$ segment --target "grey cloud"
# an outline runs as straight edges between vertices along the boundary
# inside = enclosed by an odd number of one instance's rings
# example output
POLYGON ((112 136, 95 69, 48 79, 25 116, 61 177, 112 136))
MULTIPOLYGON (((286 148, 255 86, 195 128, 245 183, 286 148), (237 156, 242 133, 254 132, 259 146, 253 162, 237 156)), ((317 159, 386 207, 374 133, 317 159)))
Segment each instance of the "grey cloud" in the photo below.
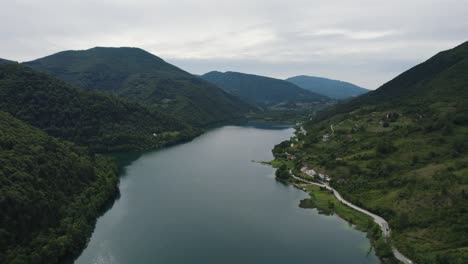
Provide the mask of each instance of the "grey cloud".
POLYGON ((2 40, 0 47, 0 57, 22 61, 29 60, 67 49, 84 49, 96 46, 131 46, 143 48, 191 72, 202 73, 211 70, 233 70, 260 74, 281 78, 301 74, 315 75, 351 81, 369 88, 374 88, 415 64, 421 62, 441 50, 450 48, 468 39, 468 0, 396 0, 392 1, 370 0, 351 1, 327 0, 289 0, 240 0, 234 1, 216 0, 104 0, 100 1, 82 0, 61 1, 57 0, 17 0, 2 2, 0 32, 2 40))

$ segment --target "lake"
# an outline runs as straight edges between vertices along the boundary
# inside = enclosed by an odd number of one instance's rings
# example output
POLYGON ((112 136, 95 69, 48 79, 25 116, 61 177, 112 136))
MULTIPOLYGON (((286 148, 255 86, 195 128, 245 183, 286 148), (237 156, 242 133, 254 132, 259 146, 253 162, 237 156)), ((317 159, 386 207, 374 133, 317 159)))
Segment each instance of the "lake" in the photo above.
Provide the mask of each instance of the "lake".
POLYGON ((251 161, 256 160, 270 161, 273 157, 270 150, 277 144, 293 135, 293 128, 251 124, 243 126, 225 126, 211 130, 191 142, 142 155, 124 168, 120 184, 121 196, 109 210, 99 219, 89 244, 75 263, 79 264, 176 263, 317 263, 380 263, 370 247, 370 243, 364 233, 354 229, 339 217, 321 215, 314 209, 302 209, 298 207, 300 200, 308 197, 306 193, 275 180, 273 168, 251 161))

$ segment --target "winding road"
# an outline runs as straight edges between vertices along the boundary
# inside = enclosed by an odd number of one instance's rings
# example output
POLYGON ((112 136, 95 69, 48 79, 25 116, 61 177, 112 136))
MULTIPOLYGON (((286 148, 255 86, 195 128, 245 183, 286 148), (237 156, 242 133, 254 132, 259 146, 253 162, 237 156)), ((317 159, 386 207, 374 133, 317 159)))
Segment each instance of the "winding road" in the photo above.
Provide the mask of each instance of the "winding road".
MULTIPOLYGON (((292 172, 292 170, 289 170, 291 177, 297 180, 305 183, 314 185, 325 188, 328 190, 332 191, 334 195, 338 200, 344 204, 373 218, 375 222, 379 225, 382 231, 384 238, 390 238, 390 228, 387 221, 381 217, 368 211, 353 204, 343 198, 338 191, 333 188, 327 184, 312 182, 296 176, 292 172)), ((392 250, 393 254, 397 259, 403 263, 408 264, 413 264, 413 262, 402 254, 396 248, 392 246, 392 250)))

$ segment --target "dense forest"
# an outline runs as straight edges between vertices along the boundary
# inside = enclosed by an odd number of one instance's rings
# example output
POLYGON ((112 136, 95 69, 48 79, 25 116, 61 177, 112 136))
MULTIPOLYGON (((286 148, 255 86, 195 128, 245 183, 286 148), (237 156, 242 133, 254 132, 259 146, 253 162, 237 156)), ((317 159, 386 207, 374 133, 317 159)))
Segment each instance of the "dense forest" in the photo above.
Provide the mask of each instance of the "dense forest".
POLYGON ((33 263, 56 263, 63 257, 80 253, 93 229, 95 221, 102 209, 117 193, 118 176, 114 162, 108 158, 98 155, 90 154, 87 149, 49 136, 45 133, 32 127, 4 112, 0 112, 0 233, 0 263, 28 264, 33 263))
POLYGON ((402 252, 417 263, 468 263, 468 257, 468 146, 468 42, 453 49, 443 52, 402 74, 375 91, 323 112, 318 118, 305 124, 307 135, 299 134, 299 142, 292 147, 288 144, 279 145, 275 150, 277 154, 287 152, 296 157, 295 163, 298 168, 305 164, 332 177, 332 185, 341 192, 344 197, 354 203, 380 215, 389 221, 392 228, 392 243, 402 252))
POLYGON ((238 98, 227 93, 215 86, 166 62, 157 56, 137 48, 106 48, 98 47, 87 50, 61 52, 33 61, 24 63, 24 65, 46 72, 77 87, 92 90, 96 90, 111 93, 171 114, 181 120, 195 126, 202 126, 243 117, 245 113, 254 109, 238 98))
POLYGON ((289 82, 282 80, 263 76, 234 72, 221 72, 213 71, 200 76, 204 79, 222 88, 226 91, 237 96, 246 101, 259 106, 266 106, 275 105, 281 103, 323 103, 331 100, 328 97, 311 92, 301 88, 289 82))
POLYGON ((106 152, 151 149, 186 140, 191 138, 200 131, 193 129, 172 117, 155 110, 150 110, 136 103, 132 103, 111 95, 107 95, 92 91, 86 91, 72 87, 64 82, 19 64, 5 64, 0 66, 0 110, 8 112, 17 118, 46 131, 49 135, 65 139, 82 145, 91 147, 93 151, 106 152))

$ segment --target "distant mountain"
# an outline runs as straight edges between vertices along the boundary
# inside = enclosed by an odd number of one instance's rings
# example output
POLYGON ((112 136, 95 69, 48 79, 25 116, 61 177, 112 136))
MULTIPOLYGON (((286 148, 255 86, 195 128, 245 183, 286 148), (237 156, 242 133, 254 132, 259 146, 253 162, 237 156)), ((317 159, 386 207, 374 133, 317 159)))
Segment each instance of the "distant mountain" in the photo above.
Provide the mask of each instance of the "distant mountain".
POLYGON ((43 58, 28 62, 23 64, 38 70, 44 71, 80 88, 109 92, 172 114, 177 117, 194 125, 200 126, 241 117, 253 108, 238 98, 227 93, 215 86, 168 63, 156 56, 141 49, 135 48, 111 48, 97 47, 92 49, 77 51, 64 51, 43 58))
POLYGON ((369 90, 363 88, 350 83, 337 80, 328 79, 326 78, 301 75, 302 76, 297 76, 286 79, 286 81, 293 83, 302 88, 310 91, 336 99, 345 99, 351 97, 355 97, 367 93, 369 90))
POLYGON ((267 77, 255 75, 236 72, 224 72, 213 71, 200 76, 204 79, 222 88, 226 91, 237 96, 246 101, 258 105, 270 105, 285 102, 326 102, 330 100, 328 97, 311 92, 283 80, 267 77))
POLYGON ((76 143, 80 145, 90 146, 94 151, 113 151, 138 150, 155 148, 191 137, 194 132, 191 128, 170 116, 147 108, 135 103, 131 103, 115 96, 74 88, 62 81, 19 64, 5 64, 0 66, 0 111, 8 112, 17 118, 45 131, 50 135, 62 138, 76 143))
MULTIPOLYGON (((424 62, 399 75, 376 90, 336 105, 320 113, 317 118, 304 124, 307 135, 300 135, 300 140, 291 147, 290 143, 278 145, 276 153, 286 153, 300 157, 295 163, 307 165, 332 177, 331 185, 351 201, 387 219, 392 229, 392 245, 416 263, 468 263, 468 208, 468 41, 452 49, 441 52, 424 62)), ((378 256, 389 258, 393 254, 389 248, 380 250, 382 243, 375 241, 378 256)))
POLYGON ((90 155, 85 148, 49 136, 41 130, 34 128, 4 112, 0 111, 0 209, 1 213, 0 222, 0 263, 58 263, 64 256, 80 254, 93 230, 96 219, 105 205, 115 196, 118 190, 118 182, 117 169, 111 159, 98 155, 90 155))

